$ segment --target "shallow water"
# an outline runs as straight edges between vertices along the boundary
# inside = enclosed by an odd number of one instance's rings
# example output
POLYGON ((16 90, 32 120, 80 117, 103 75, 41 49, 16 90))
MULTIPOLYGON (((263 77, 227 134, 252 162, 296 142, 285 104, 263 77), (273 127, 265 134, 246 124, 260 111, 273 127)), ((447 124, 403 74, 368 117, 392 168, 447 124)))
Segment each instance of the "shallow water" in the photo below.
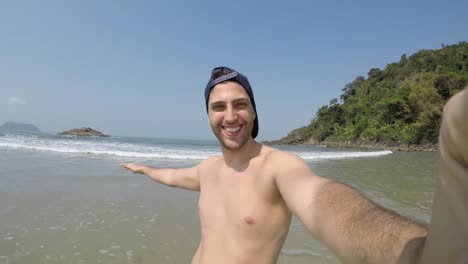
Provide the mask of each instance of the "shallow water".
MULTIPOLYGON (((199 237, 199 222, 196 209, 198 194, 159 185, 143 176, 129 173, 119 167, 122 162, 129 161, 127 157, 80 153, 62 153, 22 149, 0 148, 0 263, 189 263, 198 245, 199 237)), ((341 159, 309 160, 309 164, 316 174, 346 182, 355 187, 380 204, 404 214, 423 221, 429 221, 436 170, 436 153, 397 152, 390 155, 341 159)), ((297 219, 293 219, 289 234, 277 263, 338 263, 333 254, 320 243, 309 236, 297 219)), ((197 160, 156 160, 147 158, 129 160, 156 166, 172 166, 181 167, 195 165, 197 160)), ((305 147, 285 147, 297 151, 308 151, 305 147)))

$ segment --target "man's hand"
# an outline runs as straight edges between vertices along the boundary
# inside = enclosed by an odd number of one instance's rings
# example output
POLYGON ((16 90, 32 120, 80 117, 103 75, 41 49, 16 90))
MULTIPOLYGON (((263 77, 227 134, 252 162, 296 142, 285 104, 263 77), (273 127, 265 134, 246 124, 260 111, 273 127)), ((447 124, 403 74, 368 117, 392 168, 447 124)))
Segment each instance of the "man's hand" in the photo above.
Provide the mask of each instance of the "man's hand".
POLYGON ((132 171, 133 173, 144 174, 143 170, 144 166, 139 165, 132 163, 125 163, 121 166, 125 169, 132 171))

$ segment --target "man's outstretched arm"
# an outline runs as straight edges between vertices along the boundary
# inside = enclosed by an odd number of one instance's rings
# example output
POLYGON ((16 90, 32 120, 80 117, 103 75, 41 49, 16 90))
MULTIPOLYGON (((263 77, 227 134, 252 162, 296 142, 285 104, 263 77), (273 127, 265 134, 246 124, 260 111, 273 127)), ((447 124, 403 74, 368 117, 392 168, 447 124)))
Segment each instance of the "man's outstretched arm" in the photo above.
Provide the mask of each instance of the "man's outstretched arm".
POLYGON ((424 226, 399 215, 392 211, 379 206, 365 197, 354 189, 344 184, 319 177, 313 174, 306 163, 300 158, 293 156, 283 157, 282 164, 289 164, 277 175, 277 184, 284 200, 293 213, 297 215, 304 225, 313 236, 321 241, 331 249, 343 263, 416 263, 420 257, 426 236, 427 230, 424 226))
POLYGON ((198 171, 198 165, 190 168, 157 168, 149 166, 133 164, 134 163, 125 163, 121 166, 126 169, 139 174, 144 174, 148 176, 154 180, 158 182, 168 186, 175 187, 196 191, 200 191, 200 183, 198 171))
POLYGON ((332 181, 323 185, 317 194, 317 200, 315 206, 317 223, 315 232, 318 238, 331 248, 344 263, 417 263, 420 258, 427 234, 427 230, 425 226, 378 205, 361 194, 356 190, 342 183, 332 181))

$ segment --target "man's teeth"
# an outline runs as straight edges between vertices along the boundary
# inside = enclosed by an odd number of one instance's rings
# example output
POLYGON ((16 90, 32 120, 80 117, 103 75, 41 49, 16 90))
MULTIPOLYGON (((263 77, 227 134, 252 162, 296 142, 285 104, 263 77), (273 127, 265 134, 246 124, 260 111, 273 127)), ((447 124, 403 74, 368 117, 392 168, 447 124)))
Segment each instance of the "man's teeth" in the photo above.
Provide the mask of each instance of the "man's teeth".
POLYGON ((225 128, 228 132, 233 133, 238 132, 240 129, 240 127, 235 127, 237 128, 225 128))

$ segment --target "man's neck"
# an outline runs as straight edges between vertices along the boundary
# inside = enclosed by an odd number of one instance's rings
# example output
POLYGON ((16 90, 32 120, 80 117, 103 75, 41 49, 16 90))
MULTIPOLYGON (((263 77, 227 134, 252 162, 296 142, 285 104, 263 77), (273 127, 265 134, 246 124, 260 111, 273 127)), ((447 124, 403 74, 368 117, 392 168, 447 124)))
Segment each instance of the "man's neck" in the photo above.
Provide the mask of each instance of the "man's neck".
POLYGON ((236 168, 245 164, 251 159, 259 155, 261 148, 261 144, 257 142, 253 139, 250 139, 246 144, 239 149, 228 149, 224 147, 222 148, 223 156, 225 162, 228 166, 236 168))

